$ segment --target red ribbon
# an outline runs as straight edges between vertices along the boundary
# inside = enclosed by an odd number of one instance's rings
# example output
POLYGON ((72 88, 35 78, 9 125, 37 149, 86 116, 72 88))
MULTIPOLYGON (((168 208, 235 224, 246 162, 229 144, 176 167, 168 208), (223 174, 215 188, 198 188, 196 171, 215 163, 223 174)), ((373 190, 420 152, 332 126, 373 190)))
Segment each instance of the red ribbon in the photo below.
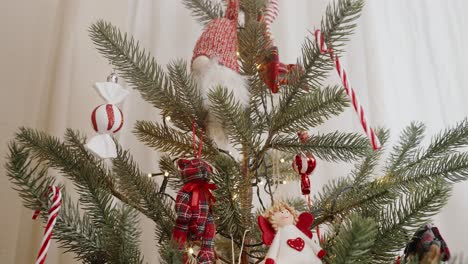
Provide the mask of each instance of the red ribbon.
POLYGON ((206 182, 207 181, 197 181, 195 182, 190 182, 185 184, 182 189, 183 191, 192 193, 191 203, 191 207, 194 209, 198 210, 201 196, 202 194, 210 204, 215 202, 216 200, 211 192, 211 190, 215 190, 217 188, 215 184, 206 182))

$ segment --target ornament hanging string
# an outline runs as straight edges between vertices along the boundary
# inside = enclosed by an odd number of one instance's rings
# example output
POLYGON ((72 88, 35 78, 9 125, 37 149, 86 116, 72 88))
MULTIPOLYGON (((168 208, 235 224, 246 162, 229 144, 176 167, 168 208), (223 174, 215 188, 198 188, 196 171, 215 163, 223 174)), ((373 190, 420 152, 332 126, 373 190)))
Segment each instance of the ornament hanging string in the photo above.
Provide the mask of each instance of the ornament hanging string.
POLYGON ((329 54, 335 65, 335 67, 341 80, 346 92, 351 100, 356 113, 358 114, 361 124, 372 146, 373 150, 377 150, 381 148, 381 145, 374 131, 370 126, 367 120, 364 110, 357 97, 355 90, 351 86, 348 79, 347 74, 345 70, 342 66, 338 56, 335 55, 332 48, 328 48, 325 42, 324 36, 320 30, 315 30, 315 36, 316 42, 317 42, 322 53, 329 53, 329 54))
MULTIPOLYGON (((62 197, 60 189, 56 186, 50 186, 49 189, 49 193, 52 193, 52 204, 49 210, 48 219, 43 238, 40 249, 35 264, 43 264, 46 258, 47 252, 50 246, 50 242, 52 235, 53 227, 55 226, 57 218, 61 205, 62 197)), ((40 213, 40 210, 36 210, 33 215, 33 220, 37 219, 40 213)))
POLYGON ((196 129, 196 124, 194 120, 192 120, 192 136, 194 152, 194 156, 195 158, 199 158, 201 155, 203 143, 203 137, 204 133, 202 129, 201 134, 199 138, 198 151, 197 148, 196 136, 197 138, 196 129))

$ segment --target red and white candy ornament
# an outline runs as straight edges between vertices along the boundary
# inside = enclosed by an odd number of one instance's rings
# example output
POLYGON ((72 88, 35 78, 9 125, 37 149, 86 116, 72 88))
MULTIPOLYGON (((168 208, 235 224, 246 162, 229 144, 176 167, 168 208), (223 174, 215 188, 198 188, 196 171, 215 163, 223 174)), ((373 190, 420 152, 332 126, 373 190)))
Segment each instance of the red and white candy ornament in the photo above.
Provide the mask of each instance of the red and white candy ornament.
MULTIPOLYGON (((311 153, 305 152, 307 153, 302 152, 297 154, 294 158, 292 166, 295 171, 301 176, 301 190, 303 195, 310 195, 311 189, 309 175, 313 172, 317 165, 315 157, 311 153)), ((298 137, 300 142, 304 143, 309 140, 309 134, 306 130, 297 132, 298 137)))
POLYGON ((311 189, 309 175, 313 172, 316 167, 316 160, 312 154, 310 153, 305 153, 301 152, 296 155, 294 159, 292 164, 293 168, 301 177, 301 190, 303 195, 307 195, 310 194, 310 187, 311 189))
POLYGON ((94 130, 99 133, 116 133, 122 128, 123 124, 123 115, 120 109, 116 106, 112 104, 102 104, 94 109, 92 113, 91 119, 94 130))
MULTIPOLYGON (((35 264, 43 264, 46 258, 48 250, 50 246, 53 229, 56 223, 60 208, 61 208, 62 196, 61 192, 59 187, 55 186, 50 186, 48 191, 51 195, 52 203, 49 209, 48 218, 47 224, 45 229, 44 234, 39 252, 37 256, 35 264)), ((36 220, 40 213, 40 210, 36 210, 32 218, 36 220)))
POLYGON ((117 76, 113 73, 107 78, 107 82, 97 82, 94 86, 98 93, 107 103, 98 106, 92 111, 91 119, 93 128, 98 134, 89 140, 86 145, 89 150, 101 158, 115 158, 117 154, 115 143, 110 135, 119 131, 122 127, 124 118, 121 110, 115 105, 122 102, 129 92, 118 84, 117 76))

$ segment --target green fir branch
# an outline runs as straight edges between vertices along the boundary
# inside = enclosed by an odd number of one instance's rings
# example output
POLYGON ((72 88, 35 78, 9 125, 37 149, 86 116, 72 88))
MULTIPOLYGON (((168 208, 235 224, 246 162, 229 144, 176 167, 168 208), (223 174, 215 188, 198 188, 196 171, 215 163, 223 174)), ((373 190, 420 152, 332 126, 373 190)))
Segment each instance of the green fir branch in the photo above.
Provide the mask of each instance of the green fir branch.
POLYGON ((332 87, 328 87, 322 90, 314 90, 300 98, 292 105, 288 107, 288 112, 281 115, 277 115, 273 116, 271 130, 286 133, 293 133, 305 128, 315 127, 323 123, 332 116, 336 116, 343 112, 345 108, 349 106, 349 101, 345 92, 341 87, 334 86, 332 87))
POLYGON ((376 242, 372 248, 373 263, 388 263, 395 259, 396 253, 400 251, 417 228, 429 221, 432 216, 439 212, 441 208, 445 205, 450 195, 450 186, 440 181, 436 184, 432 183, 427 185, 423 188, 420 186, 415 187, 411 195, 403 196, 388 206, 376 220, 379 224, 379 231, 377 237, 376 242))
POLYGON ((337 131, 332 133, 312 135, 308 140, 309 141, 303 143, 298 140, 296 136, 277 136, 271 143, 272 148, 287 152, 296 153, 302 151, 307 151, 312 153, 319 158, 329 161, 347 161, 354 160, 365 155, 369 149, 369 143, 367 138, 358 134, 350 133, 345 133, 337 131))
POLYGON ((183 0, 182 2, 187 9, 191 10, 192 16, 196 17, 199 22, 203 25, 207 24, 211 21, 216 18, 222 17, 224 16, 222 7, 221 3, 216 3, 210 0, 183 0))
MULTIPOLYGON (((158 123, 146 121, 137 121, 133 131, 137 138, 148 146, 162 152, 168 152, 174 156, 180 156, 184 154, 190 154, 194 152, 192 134, 180 132, 180 131, 170 127, 165 127, 158 123)), ((203 155, 208 156, 218 155, 218 150, 212 146, 212 141, 204 137, 203 151, 203 155)))
POLYGON ((168 186, 173 190, 178 190, 183 187, 183 183, 179 173, 179 170, 176 165, 172 158, 168 155, 165 155, 161 156, 159 161, 159 165, 161 172, 168 180, 168 186), (164 173, 168 173, 168 176, 165 176, 164 173))
POLYGON ((258 148, 259 142, 253 142, 255 135, 251 121, 248 115, 239 102, 234 99, 233 93, 228 91, 226 88, 218 86, 208 94, 208 96, 212 104, 211 110, 215 113, 216 117, 221 121, 231 142, 236 146, 241 146, 243 147, 242 151, 246 153, 253 153, 258 148))
POLYGON ((170 239, 172 230, 175 223, 175 213, 173 209, 173 203, 159 192, 159 186, 151 179, 141 172, 128 150, 124 150, 118 145, 117 152, 117 157, 113 161, 113 165, 115 176, 119 179, 120 189, 128 196, 134 197, 145 211, 141 212, 156 223, 156 232, 158 240, 166 240, 170 239))
POLYGON ((394 172, 398 170, 402 166, 403 166, 412 160, 416 154, 419 146, 424 137, 425 128, 424 124, 420 123, 413 122, 409 126, 405 128, 401 134, 399 141, 393 148, 389 161, 389 165, 387 169, 390 172, 394 172))
POLYGON ((466 146, 468 143, 468 119, 464 119, 464 120, 458 123, 453 127, 449 128, 433 137, 429 146, 425 151, 419 151, 416 156, 413 162, 408 166, 412 166, 420 162, 426 160, 443 156, 456 151, 461 148, 466 146))
POLYGON ((468 152, 460 153, 456 152, 452 154, 447 154, 444 156, 427 160, 424 160, 406 168, 402 168, 400 172, 400 176, 406 178, 410 180, 415 180, 419 179, 422 180, 427 179, 429 180, 435 178, 441 177, 445 178, 449 182, 459 182, 464 181, 468 179, 468 152))
POLYGON ((29 151, 25 150, 25 146, 21 146, 14 142, 11 142, 9 146, 9 154, 7 158, 8 161, 6 165, 7 175, 9 179, 14 185, 13 189, 18 192, 24 206, 30 210, 34 210, 42 208, 47 204, 47 197, 43 195, 48 192, 48 187, 54 185, 55 179, 47 175, 47 168, 41 168, 37 163, 35 166, 29 156, 29 151))
MULTIPOLYGON (((102 21, 98 21, 90 27, 90 37, 100 53, 105 57, 128 83, 141 93, 143 98, 157 108, 162 110, 165 114, 170 116, 173 123, 179 128, 185 131, 190 131, 192 126, 192 121, 195 120, 199 126, 203 126, 203 116, 196 115, 204 112, 199 106, 196 96, 193 104, 186 104, 186 101, 179 95, 185 93, 184 89, 188 87, 181 87, 180 83, 174 87, 170 78, 157 63, 155 59, 146 51, 140 49, 139 44, 131 37, 126 34, 122 34, 119 29, 109 23, 102 21)), ((190 97, 190 94, 185 94, 185 98, 190 97)), ((191 88, 185 91, 192 92, 191 88)))
MULTIPOLYGON (((322 54, 315 40, 308 37, 302 47, 302 57, 301 61, 304 69, 303 72, 297 72, 295 76, 298 80, 284 92, 280 99, 278 107, 274 114, 279 116, 289 112, 289 107, 306 94, 308 92, 303 88, 315 89, 321 86, 321 82, 326 78, 328 72, 333 69, 333 64, 328 54, 322 54)), ((347 36, 351 35, 356 25, 354 22, 358 17, 363 7, 363 0, 341 0, 329 5, 325 15, 322 19, 322 33, 330 47, 334 48, 335 55, 339 55, 340 51, 338 48, 344 45, 347 40, 347 36)), ((284 119, 278 117, 275 119, 284 119)))
POLYGON ((239 194, 244 184, 245 184, 240 172, 235 161, 226 156, 219 156, 214 162, 214 165, 217 170, 213 177, 213 182, 217 185, 217 189, 214 194, 217 201, 214 208, 214 214, 217 228, 217 232, 222 234, 228 238, 231 233, 235 237, 237 241, 241 241, 242 235, 246 228, 243 222, 243 217, 239 194))
MULTIPOLYGON (((102 263, 106 258, 106 254, 101 245, 101 239, 90 219, 86 214, 81 217, 79 206, 73 204, 63 187, 60 187, 62 194, 62 205, 54 231, 54 239, 57 239, 61 247, 68 252, 72 252, 76 254, 76 258, 81 260, 85 263, 102 263)), ((54 185, 54 179, 47 175, 47 171, 36 165, 32 166, 32 161, 30 155, 30 151, 14 142, 9 145, 9 152, 8 161, 6 165, 7 175, 12 183, 16 186, 15 188, 19 193, 25 207, 31 210, 41 209, 41 218, 45 223, 47 220, 47 213, 50 202, 47 195, 43 195, 48 192, 48 187, 54 185)))
POLYGON ((329 250, 327 258, 332 259, 331 263, 338 264, 349 264, 354 263, 358 264, 373 263, 370 254, 370 250, 375 242, 377 234, 377 224, 373 218, 364 218, 356 214, 350 216, 349 220, 344 222, 338 231, 337 229, 338 234, 334 239, 334 245, 329 250))
MULTIPOLYGON (((355 185, 359 185, 363 183, 368 182, 373 174, 384 151, 383 147, 378 150, 369 150, 363 160, 355 166, 355 169, 351 172, 351 176, 353 177, 355 185)), ((380 141, 382 146, 385 146, 385 144, 388 140, 389 136, 389 130, 378 129, 380 130, 376 130, 376 134, 380 141)))
POLYGON ((143 173, 142 173, 128 150, 124 150, 118 145, 117 152, 117 157, 112 160, 114 175, 118 178, 119 187, 127 197, 131 197, 141 205, 145 210, 143 213, 148 217, 154 221, 157 226, 158 230, 160 229, 165 238, 169 237, 174 224, 175 214, 173 210, 173 204, 168 199, 162 198, 164 196, 159 191, 159 187, 153 180, 143 173))
MULTIPOLYGON (((206 118, 208 114, 207 108, 205 109, 202 95, 196 84, 188 73, 187 64, 184 60, 178 60, 177 61, 171 62, 168 66, 169 77, 173 85, 176 98, 179 98, 180 102, 187 108, 188 112, 193 113, 193 116, 197 118, 196 120, 199 127, 203 127, 203 122, 206 118)), ((178 127, 183 127, 184 123, 176 124, 181 121, 177 118, 173 120, 171 116, 171 121, 178 127)))

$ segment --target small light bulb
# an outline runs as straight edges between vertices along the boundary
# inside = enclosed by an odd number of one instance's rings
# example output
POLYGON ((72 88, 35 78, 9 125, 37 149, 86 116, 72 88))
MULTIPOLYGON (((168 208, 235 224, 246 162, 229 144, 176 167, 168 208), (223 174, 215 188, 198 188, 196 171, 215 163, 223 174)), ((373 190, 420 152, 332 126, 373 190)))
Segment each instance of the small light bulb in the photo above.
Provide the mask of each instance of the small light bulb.
POLYGON ((232 155, 232 152, 230 151, 227 153, 230 155, 232 155))
POLYGON ((261 64, 256 64, 257 71, 258 70, 261 68, 261 64))
POLYGON ((166 170, 166 172, 164 172, 164 176, 167 177, 169 176, 169 174, 166 170))
POLYGON ((166 116, 165 119, 166 121, 170 121, 171 119, 171 117, 170 116, 166 116))
POLYGON ((283 184, 287 184, 287 181, 285 180, 281 183, 283 184))
POLYGON ((191 256, 194 252, 193 247, 192 249, 191 246, 188 250, 188 252, 191 256))
POLYGON ((233 199, 235 199, 239 196, 237 194, 234 194, 233 199))
POLYGON ((149 172, 148 177, 151 178, 152 176, 151 172, 150 174, 149 172))
POLYGON ((240 54, 238 50, 236 53, 237 56, 240 56, 240 54))
POLYGON ((280 160, 281 163, 284 163, 285 161, 284 157, 283 159, 282 157, 280 160))

